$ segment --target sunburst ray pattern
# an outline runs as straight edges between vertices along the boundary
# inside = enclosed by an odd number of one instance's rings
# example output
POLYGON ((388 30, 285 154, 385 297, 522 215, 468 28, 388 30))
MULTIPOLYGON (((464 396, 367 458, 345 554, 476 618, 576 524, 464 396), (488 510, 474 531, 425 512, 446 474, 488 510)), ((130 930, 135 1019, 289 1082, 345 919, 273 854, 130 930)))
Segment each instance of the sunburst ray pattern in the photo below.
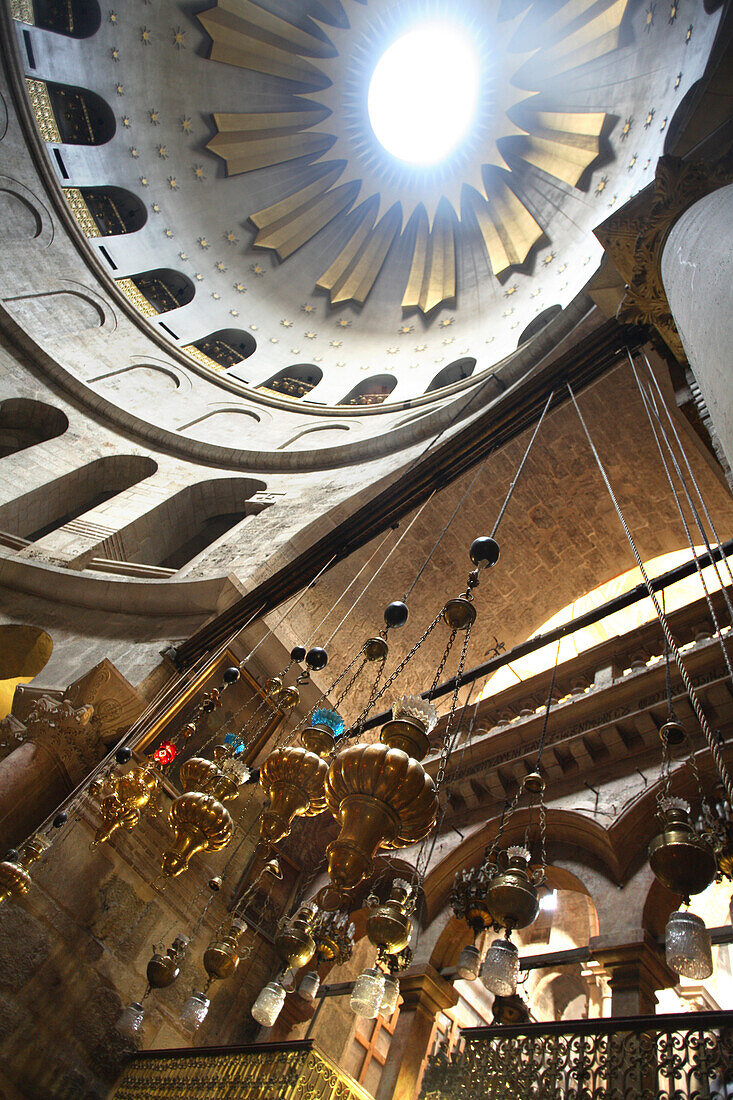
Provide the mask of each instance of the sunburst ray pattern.
POLYGON ((477 118, 467 141, 443 166, 415 171, 390 158, 374 138, 366 112, 366 90, 377 53, 410 17, 435 13, 437 0, 410 2, 317 0, 303 29, 247 0, 221 0, 198 17, 211 38, 210 58, 287 81, 293 100, 292 110, 214 115, 217 132, 207 147, 225 161, 229 176, 306 158, 325 169, 315 182, 297 184, 286 198, 248 216, 257 229, 254 247, 273 250, 283 261, 336 219, 348 216, 349 234, 316 282, 333 304, 364 303, 395 246, 406 262, 402 308, 427 314, 456 297, 456 259, 461 223, 479 229, 495 277, 525 263, 544 233, 541 217, 522 197, 522 165, 531 166, 574 188, 598 156, 606 113, 558 109, 558 77, 615 49, 628 0, 570 0, 544 16, 531 4, 480 0, 468 0, 462 7, 490 75, 483 82, 477 118))

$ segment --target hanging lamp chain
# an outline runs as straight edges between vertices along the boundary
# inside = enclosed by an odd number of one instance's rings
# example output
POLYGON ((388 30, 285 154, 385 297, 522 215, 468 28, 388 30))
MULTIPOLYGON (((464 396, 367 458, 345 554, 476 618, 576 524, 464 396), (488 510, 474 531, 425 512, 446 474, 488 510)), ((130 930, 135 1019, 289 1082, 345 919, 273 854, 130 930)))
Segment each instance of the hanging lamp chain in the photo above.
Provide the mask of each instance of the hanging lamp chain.
POLYGON ((719 734, 712 729, 705 714, 692 681, 682 659, 671 632, 669 625, 647 573, 635 542, 609 480, 607 474, 583 417, 569 382, 566 384, 576 411, 618 517, 638 565, 644 582, 655 609, 659 621, 676 663, 694 711, 729 800, 733 802, 733 782, 723 759, 719 734))

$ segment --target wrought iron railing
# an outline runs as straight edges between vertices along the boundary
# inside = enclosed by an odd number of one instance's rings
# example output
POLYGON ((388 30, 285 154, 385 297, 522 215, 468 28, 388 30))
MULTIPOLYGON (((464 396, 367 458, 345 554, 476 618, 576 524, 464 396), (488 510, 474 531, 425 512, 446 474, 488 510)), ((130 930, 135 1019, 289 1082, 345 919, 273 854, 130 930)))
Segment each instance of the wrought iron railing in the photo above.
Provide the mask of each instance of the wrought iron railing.
POLYGON ((247 1047, 205 1048, 140 1052, 127 1064, 110 1100, 206 1100, 372 1100, 371 1095, 340 1069, 309 1040, 282 1044, 258 1044, 247 1047))
POLYGON ((430 1059, 423 1078, 421 1100, 635 1100, 727 1100, 733 1096, 733 1012, 708 1012, 463 1029, 459 1047, 450 1054, 440 1051, 430 1059))

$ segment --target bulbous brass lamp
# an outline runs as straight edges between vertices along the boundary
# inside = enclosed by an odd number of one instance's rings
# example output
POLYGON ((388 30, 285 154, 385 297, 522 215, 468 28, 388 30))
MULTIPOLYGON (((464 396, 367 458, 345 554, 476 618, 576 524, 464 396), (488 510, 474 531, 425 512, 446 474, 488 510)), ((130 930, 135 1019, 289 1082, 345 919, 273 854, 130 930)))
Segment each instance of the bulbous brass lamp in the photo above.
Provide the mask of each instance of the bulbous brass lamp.
POLYGON ((31 884, 31 878, 28 871, 33 862, 38 861, 50 845, 50 841, 40 833, 30 839, 24 846, 21 853, 13 858, 7 858, 0 863, 0 904, 11 897, 17 898, 27 894, 31 884))
POLYGON ((137 765, 127 772, 109 778, 102 788, 99 808, 102 819, 102 823, 97 830, 91 846, 95 847, 110 840, 116 831, 121 828, 131 832, 140 822, 141 812, 148 804, 152 794, 158 786, 158 780, 150 765, 137 765))
POLYGON ((180 965, 189 944, 189 939, 182 935, 177 935, 171 947, 168 948, 164 956, 161 951, 155 951, 147 964, 146 973, 149 986, 154 989, 166 988, 176 980, 180 972, 180 965))
POLYGON ((502 856, 505 867, 490 879, 486 894, 486 905, 495 923, 508 930, 525 928, 535 920, 539 912, 539 901, 537 889, 531 879, 529 869, 530 854, 525 848, 518 846, 510 846, 502 856))
POLYGON ((412 930, 412 924, 409 914, 409 904, 412 894, 412 885, 401 879, 395 879, 392 884, 389 899, 381 906, 377 897, 371 897, 366 901, 372 910, 366 921, 366 929, 369 940, 378 950, 380 954, 396 954, 405 948, 409 942, 412 930))
POLYGON ((716 860, 712 846, 703 838, 696 834, 689 815, 690 807, 682 798, 667 798, 662 805, 664 828, 651 842, 649 848, 649 864, 656 878, 666 887, 684 898, 700 893, 710 885, 716 875, 716 860))
POLYGON ((222 802, 237 798, 238 787, 231 775, 225 774, 214 762, 194 756, 181 766, 180 776, 185 792, 174 801, 169 812, 169 821, 175 836, 174 842, 163 854, 161 866, 164 874, 174 877, 185 871, 192 856, 203 850, 214 852, 226 847, 233 835, 233 820, 222 802))
POLYGON ((274 940, 275 947, 286 967, 295 970, 307 964, 314 954, 316 947, 313 931, 313 927, 318 911, 317 905, 313 903, 306 903, 300 907, 293 919, 278 931, 274 940))
POLYGON ((322 903, 326 908, 338 908, 346 892, 358 884, 370 871, 374 855, 380 847, 400 848, 424 839, 434 823, 437 811, 437 799, 433 782, 417 758, 389 745, 389 722, 381 733, 387 744, 353 745, 337 754, 329 769, 325 785, 327 807, 341 825, 339 836, 328 847, 328 869, 333 889, 324 892, 322 903))
MULTIPOLYGON (((260 820, 260 833, 262 840, 275 844, 289 834, 293 820, 298 816, 314 816, 326 810, 324 784, 329 767, 325 759, 333 750, 335 739, 332 725, 323 720, 304 731, 301 737, 304 747, 291 747, 275 749, 263 763, 260 772, 260 784, 270 800, 270 805, 262 814, 260 820)), ((318 713, 334 715, 343 729, 343 722, 336 713, 323 711, 318 713)))
POLYGON ((229 927, 209 944, 204 953, 203 964, 210 980, 224 980, 234 974, 238 967, 240 959, 238 950, 240 938, 247 928, 245 922, 238 918, 232 918, 229 927))

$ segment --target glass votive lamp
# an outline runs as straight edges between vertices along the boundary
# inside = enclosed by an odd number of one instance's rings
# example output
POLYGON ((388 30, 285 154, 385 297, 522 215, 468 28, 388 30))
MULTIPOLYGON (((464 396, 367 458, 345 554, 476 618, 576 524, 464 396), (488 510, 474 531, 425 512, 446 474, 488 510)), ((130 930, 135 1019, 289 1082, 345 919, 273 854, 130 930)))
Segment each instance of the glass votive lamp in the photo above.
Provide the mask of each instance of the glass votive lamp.
POLYGON ((475 980, 478 976, 480 965, 480 954, 478 949, 472 945, 467 945, 462 950, 459 957, 457 965, 457 974, 460 979, 471 981, 475 980))
POLYGON ((385 989, 385 975, 379 970, 375 968, 366 968, 359 976, 356 981, 350 999, 350 1006, 355 1015, 371 1019, 376 1018, 381 1006, 385 989))
POLYGON ((712 947, 709 933, 700 917, 690 912, 677 911, 672 913, 666 926, 665 943, 666 960, 669 967, 679 975, 698 980, 707 978, 713 973, 712 947))
POLYGON ((252 1017, 263 1027, 270 1027, 274 1025, 278 1018, 284 1004, 286 996, 286 990, 277 982, 268 982, 261 990, 251 1010, 252 1017))
POLYGON ((379 1011, 381 1015, 387 1018, 391 1017, 396 1008, 400 990, 399 980, 390 975, 385 975, 384 982, 384 991, 379 1011))
POLYGON ((320 975, 315 971, 308 971, 303 977, 299 986, 298 991, 301 997, 308 1001, 313 1001, 318 993, 320 986, 320 975))
POLYGON ((117 1022, 117 1029, 123 1037, 128 1039, 133 1040, 140 1036, 144 1017, 144 1009, 142 1004, 138 1002, 133 1002, 124 1008, 117 1022))
POLYGON ((208 1012, 210 1001, 203 993, 194 991, 184 1004, 180 1016, 180 1020, 183 1025, 190 1030, 195 1031, 201 1026, 208 1012))
POLYGON ((481 972, 481 976, 484 984, 488 990, 499 996, 512 996, 516 991, 519 972, 519 961, 517 948, 511 941, 504 939, 498 939, 493 942, 486 955, 481 972))

